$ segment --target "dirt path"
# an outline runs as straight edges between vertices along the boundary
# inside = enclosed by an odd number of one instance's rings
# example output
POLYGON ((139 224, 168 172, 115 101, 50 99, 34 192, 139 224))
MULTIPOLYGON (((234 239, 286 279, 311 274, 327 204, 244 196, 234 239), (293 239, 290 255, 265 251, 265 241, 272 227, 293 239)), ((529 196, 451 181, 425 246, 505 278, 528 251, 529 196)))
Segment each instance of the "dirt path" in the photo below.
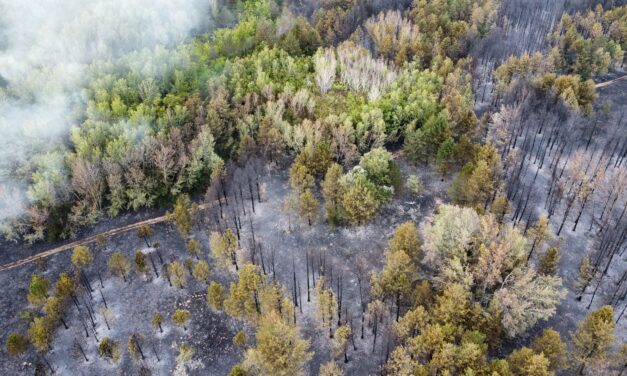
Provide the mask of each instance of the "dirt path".
POLYGON ((595 88, 598 89, 609 86, 616 82, 627 78, 627 74, 618 78, 611 80, 599 83, 595 85, 595 88))
MULTIPOLYGON (((8 270, 22 266, 32 262, 41 257, 48 257, 74 248, 79 245, 84 245, 95 242, 97 237, 102 235, 106 238, 125 232, 136 229, 144 225, 150 225, 166 221, 166 217, 165 215, 119 227, 81 239, 38 253, 28 257, 5 264, 0 267, 0 272, 8 270)), ((210 207, 213 203, 206 203, 198 206, 199 210, 204 210, 210 207)))

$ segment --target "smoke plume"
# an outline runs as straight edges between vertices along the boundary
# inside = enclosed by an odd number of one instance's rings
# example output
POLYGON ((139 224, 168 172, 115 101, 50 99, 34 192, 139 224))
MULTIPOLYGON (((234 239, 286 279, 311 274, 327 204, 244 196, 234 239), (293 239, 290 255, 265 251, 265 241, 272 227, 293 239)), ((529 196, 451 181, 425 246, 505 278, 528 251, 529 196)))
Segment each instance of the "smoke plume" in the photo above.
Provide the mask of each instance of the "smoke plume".
POLYGON ((215 1, 209 0, 40 0, 35 2, 8 0, 0 0, 0 223, 20 215, 28 204, 29 196, 26 190, 34 164, 33 156, 67 149, 69 129, 80 123, 80 109, 83 103, 81 91, 89 64, 114 59, 131 52, 162 46, 174 46, 196 33, 208 28, 210 8, 215 7, 215 1))

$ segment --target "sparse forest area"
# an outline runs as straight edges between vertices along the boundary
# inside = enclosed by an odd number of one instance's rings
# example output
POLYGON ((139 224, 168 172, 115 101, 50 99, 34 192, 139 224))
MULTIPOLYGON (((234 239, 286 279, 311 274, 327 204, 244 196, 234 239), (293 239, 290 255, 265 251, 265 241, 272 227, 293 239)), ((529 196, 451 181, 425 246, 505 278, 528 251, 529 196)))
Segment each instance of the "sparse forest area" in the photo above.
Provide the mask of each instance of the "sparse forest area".
POLYGON ((113 8, 99 0, 90 5, 67 0, 38 25, 37 14, 23 21, 24 8, 0 2, 0 68, 0 282, 5 290, 0 295, 0 373, 10 375, 322 375, 469 375, 504 376, 627 375, 627 78, 627 5, 619 0, 297 0, 139 0, 113 8), (25 54, 20 30, 43 39, 25 54), (58 35, 53 44, 43 35, 58 35))

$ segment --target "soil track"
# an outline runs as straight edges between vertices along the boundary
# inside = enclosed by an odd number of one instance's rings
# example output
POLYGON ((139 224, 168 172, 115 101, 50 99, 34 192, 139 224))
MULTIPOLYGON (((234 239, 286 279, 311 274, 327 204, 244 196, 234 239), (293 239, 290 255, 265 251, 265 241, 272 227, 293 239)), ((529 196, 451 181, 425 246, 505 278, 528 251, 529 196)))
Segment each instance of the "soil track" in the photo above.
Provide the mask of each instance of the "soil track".
MULTIPOLYGON (((133 223, 112 229, 87 237, 35 254, 28 257, 5 264, 0 267, 0 272, 16 268, 34 261, 41 257, 48 257, 74 248, 79 245, 84 245, 95 242, 98 236, 103 236, 106 238, 125 232, 136 229, 142 226, 165 222, 167 218, 165 215, 153 218, 133 223)), ((213 203, 198 204, 198 209, 205 210, 212 206, 213 203)))
POLYGON ((627 78, 627 74, 625 75, 624 75, 615 79, 614 79, 596 84, 595 87, 597 89, 606 87, 615 83, 618 81, 622 80, 627 78))

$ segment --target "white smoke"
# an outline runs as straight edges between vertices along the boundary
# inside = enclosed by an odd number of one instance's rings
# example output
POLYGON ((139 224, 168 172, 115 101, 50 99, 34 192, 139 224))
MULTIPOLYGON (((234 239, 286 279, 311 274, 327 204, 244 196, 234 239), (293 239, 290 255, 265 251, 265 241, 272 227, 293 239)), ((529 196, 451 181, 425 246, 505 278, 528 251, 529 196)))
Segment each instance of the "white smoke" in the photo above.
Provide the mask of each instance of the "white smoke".
POLYGON ((31 167, 27 162, 32 155, 64 147, 69 129, 79 121, 77 110, 82 102, 81 90, 88 65, 94 62, 114 59, 127 53, 157 46, 174 46, 197 32, 206 30, 210 19, 210 9, 216 5, 213 0, 40 0, 36 1, 0 0, 0 223, 21 213, 26 205, 25 187, 31 167))

